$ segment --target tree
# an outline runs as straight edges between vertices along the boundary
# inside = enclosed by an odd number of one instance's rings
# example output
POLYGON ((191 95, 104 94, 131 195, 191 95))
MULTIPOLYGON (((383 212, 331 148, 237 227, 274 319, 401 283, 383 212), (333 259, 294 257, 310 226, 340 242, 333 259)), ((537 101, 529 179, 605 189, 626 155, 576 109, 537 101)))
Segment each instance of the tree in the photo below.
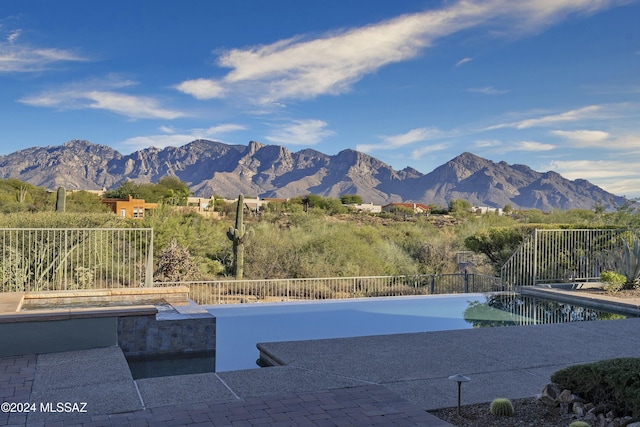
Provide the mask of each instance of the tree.
POLYGON ((105 193, 105 198, 125 199, 130 195, 135 198, 139 198, 139 185, 132 181, 127 181, 120 184, 116 189, 110 190, 105 193))
POLYGON ((600 216, 605 212, 605 208, 603 204, 602 203, 601 199, 598 199, 594 205, 593 208, 596 215, 600 216))
POLYGON ((176 205, 183 206, 187 204, 187 199, 191 193, 188 185, 175 176, 165 176, 158 181, 157 186, 163 190, 164 194, 163 201, 170 205, 176 205))
POLYGON ((364 202, 363 201, 362 197, 356 194, 344 194, 340 196, 340 200, 342 204, 361 204, 364 202))
POLYGON ((66 203, 66 210, 69 212, 110 212, 109 207, 105 204, 101 203, 101 197, 96 194, 91 193, 87 191, 76 191, 68 195, 66 203))
POLYGON ((294 203, 298 201, 302 204, 305 212, 308 212, 312 209, 317 209, 325 212, 330 215, 345 213, 346 209, 342 205, 340 200, 332 198, 326 198, 318 195, 310 194, 301 198, 295 198, 290 201, 294 203))
POLYGON ((178 178, 173 176, 165 176, 159 180, 157 184, 149 183, 145 183, 139 184, 132 181, 122 182, 116 189, 107 191, 104 198, 115 198, 126 199, 129 195, 137 199, 142 199, 147 202, 156 203, 162 202, 169 205, 178 205, 183 206, 187 204, 187 199, 191 193, 187 184, 183 182, 178 178))
POLYGON ((463 199, 458 199, 449 201, 449 213, 455 216, 467 216, 470 212, 472 207, 471 203, 463 199))
POLYGON ((520 230, 512 227, 496 227, 487 229, 466 238, 464 242, 467 249, 472 251, 481 253, 486 255, 492 263, 496 272, 499 273, 500 269, 522 242, 524 230, 520 230))

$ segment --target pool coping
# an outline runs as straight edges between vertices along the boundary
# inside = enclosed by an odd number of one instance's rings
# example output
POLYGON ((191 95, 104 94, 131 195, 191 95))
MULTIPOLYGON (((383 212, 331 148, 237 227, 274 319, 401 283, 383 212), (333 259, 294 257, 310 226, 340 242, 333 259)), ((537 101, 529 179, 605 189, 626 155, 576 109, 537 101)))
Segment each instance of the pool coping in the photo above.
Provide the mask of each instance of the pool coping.
POLYGON ((132 288, 121 288, 57 291, 22 292, 0 293, 0 323, 35 322, 86 318, 119 317, 154 315, 159 313, 154 303, 166 303, 172 305, 179 313, 183 307, 186 312, 194 311, 188 296, 189 288, 184 286, 176 287, 132 288), (36 306, 48 303, 57 303, 68 304, 72 300, 80 303, 114 301, 114 305, 102 307, 66 307, 40 309, 36 308, 22 309, 31 302, 37 301, 36 306), (143 303, 124 304, 129 298, 141 298, 143 303), (121 301, 123 305, 116 305, 121 301))

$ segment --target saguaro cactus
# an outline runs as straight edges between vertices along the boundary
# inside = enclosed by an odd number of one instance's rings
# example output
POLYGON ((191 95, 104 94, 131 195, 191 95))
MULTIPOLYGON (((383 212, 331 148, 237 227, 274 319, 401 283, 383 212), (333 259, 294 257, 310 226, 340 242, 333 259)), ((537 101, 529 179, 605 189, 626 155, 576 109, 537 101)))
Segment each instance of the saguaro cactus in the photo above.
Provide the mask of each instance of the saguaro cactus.
POLYGON ((64 212, 65 210, 66 196, 66 190, 63 186, 59 186, 57 190, 56 207, 56 212, 64 212))
POLYGON ((235 228, 230 226, 227 231, 227 236, 233 243, 234 264, 235 272, 235 279, 242 279, 243 275, 244 257, 244 244, 251 231, 250 229, 248 234, 243 223, 243 217, 244 199, 243 195, 239 195, 236 216, 235 228))

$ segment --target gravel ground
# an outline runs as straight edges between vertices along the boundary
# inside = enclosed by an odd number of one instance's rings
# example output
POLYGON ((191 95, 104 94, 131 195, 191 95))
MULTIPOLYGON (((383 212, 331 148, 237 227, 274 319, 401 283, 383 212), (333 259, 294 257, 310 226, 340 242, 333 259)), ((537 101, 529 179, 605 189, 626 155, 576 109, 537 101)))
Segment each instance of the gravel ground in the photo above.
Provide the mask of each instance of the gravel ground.
POLYGON ((566 427, 576 419, 566 414, 562 414, 560 408, 551 408, 542 402, 535 398, 529 398, 525 399, 518 399, 512 400, 514 408, 514 417, 497 416, 491 415, 489 409, 490 403, 461 406, 461 416, 458 416, 456 407, 437 410, 429 412, 441 419, 446 421, 455 426, 460 427, 566 427))

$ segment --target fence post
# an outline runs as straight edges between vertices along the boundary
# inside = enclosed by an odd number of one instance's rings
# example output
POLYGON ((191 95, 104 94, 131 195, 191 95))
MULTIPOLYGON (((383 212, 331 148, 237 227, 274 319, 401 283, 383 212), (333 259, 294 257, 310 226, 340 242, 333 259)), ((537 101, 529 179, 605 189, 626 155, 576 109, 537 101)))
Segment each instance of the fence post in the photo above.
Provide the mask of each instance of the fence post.
POLYGON ((435 294, 435 279, 436 275, 431 275, 430 292, 430 294, 435 294))
POLYGON ((466 270, 465 269, 464 277, 465 293, 469 293, 469 276, 466 270))
POLYGON ((153 287, 153 265, 154 239, 153 228, 150 231, 149 248, 148 246, 147 262, 145 276, 145 287, 153 287))
POLYGON ((537 285, 538 262, 538 229, 534 229, 534 240, 533 261, 533 281, 532 285, 535 286, 537 285))

